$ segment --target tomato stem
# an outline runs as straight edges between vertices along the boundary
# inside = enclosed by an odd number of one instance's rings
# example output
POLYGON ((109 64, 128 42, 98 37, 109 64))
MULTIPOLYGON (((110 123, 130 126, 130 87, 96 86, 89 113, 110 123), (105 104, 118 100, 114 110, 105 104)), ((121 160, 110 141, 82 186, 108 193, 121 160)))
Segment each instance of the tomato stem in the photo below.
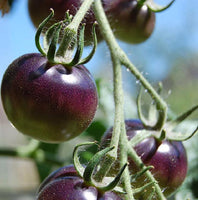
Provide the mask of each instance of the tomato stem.
MULTIPOLYGON (((131 71, 131 73, 135 76, 137 80, 139 80, 142 85, 147 91, 156 104, 156 107, 158 111, 158 115, 159 113, 158 119, 156 123, 152 128, 152 129, 160 131, 165 123, 167 118, 167 105, 166 103, 155 90, 143 75, 131 62, 123 51, 119 53, 122 64, 131 71)), ((148 124, 143 124, 148 127, 150 126, 148 124)))
MULTIPOLYGON (((131 72, 141 83, 148 92, 152 98, 156 102, 156 106, 158 110, 159 114, 157 123, 152 127, 157 130, 161 130, 166 121, 167 115, 167 107, 166 103, 162 100, 160 96, 153 88, 138 69, 131 63, 123 50, 119 46, 114 36, 107 19, 102 6, 101 0, 94 0, 94 6, 95 14, 98 21, 101 32, 109 48, 113 65, 114 87, 114 102, 115 106, 114 127, 110 144, 110 146, 115 146, 115 149, 109 153, 110 157, 117 158, 118 143, 120 146, 120 166, 123 166, 127 161, 127 153, 129 153, 132 158, 137 163, 142 164, 141 159, 132 148, 125 144, 129 144, 126 134, 124 119, 124 101, 123 96, 122 77, 121 64, 128 68, 131 72)), ((123 174, 123 179, 126 192, 127 192, 126 199, 130 200, 134 199, 133 195, 133 191, 130 182, 130 176, 129 171, 127 167, 123 174)), ((165 199, 158 184, 154 184, 155 190, 161 200, 165 199)), ((152 182, 156 182, 154 178, 150 172, 146 171, 145 173, 152 182)), ((111 167, 112 163, 108 163, 107 160, 104 164, 109 166, 104 166, 105 170, 111 167)), ((103 166, 102 164, 101 171, 102 171, 103 166)))
POLYGON ((68 48, 71 43, 72 42, 76 43, 78 29, 80 25, 80 24, 87 12, 91 6, 93 2, 93 0, 84 0, 82 4, 76 14, 73 18, 70 24, 65 28, 64 32, 65 32, 61 42, 59 48, 57 52, 57 55, 64 56, 68 48))
POLYGON ((113 72, 114 82, 113 80, 114 86, 114 101, 115 107, 114 126, 110 146, 114 146, 115 147, 112 151, 108 153, 100 170, 97 177, 101 180, 109 170, 112 164, 117 158, 117 153, 119 141, 121 126, 121 120, 124 119, 120 116, 124 114, 123 112, 124 106, 123 96, 122 81, 122 77, 121 64, 119 60, 118 58, 117 60, 117 55, 114 51, 113 47, 114 47, 111 42, 113 39, 116 44, 116 41, 111 30, 109 32, 110 26, 108 25, 102 25, 104 24, 108 24, 105 13, 104 12, 100 1, 96 0, 94 6, 95 12, 99 25, 101 29, 100 29, 105 39, 107 37, 106 41, 108 45, 111 50, 111 55, 113 63, 113 72))
MULTIPOLYGON (((122 81, 122 74, 121 63, 119 57, 117 53, 119 48, 116 41, 109 24, 103 9, 102 4, 100 0, 96 0, 94 3, 95 14, 99 24, 100 28, 101 31, 109 47, 113 64, 114 90, 114 100, 115 108, 114 125, 111 142, 110 141, 110 146, 115 146, 115 149, 110 152, 109 153, 109 159, 109 163, 106 157, 106 161, 101 167, 101 171, 99 172, 104 172, 104 174, 100 173, 101 177, 103 177, 109 170, 112 164, 112 160, 116 160, 117 158, 117 154, 119 142, 121 131, 123 125, 125 130, 124 115, 124 103, 122 81), (106 171, 102 170, 105 169, 106 171)), ((133 193, 130 183, 130 177, 128 169, 128 167, 127 166, 123 173, 123 177, 125 185, 126 193, 127 191, 126 199, 130 200, 134 200, 133 193)), ((124 145, 122 145, 123 148, 120 149, 121 153, 121 161, 120 166, 123 166, 127 161, 127 157, 126 150, 124 149, 124 145)))
MULTIPOLYGON (((124 144, 128 146, 128 154, 132 159, 135 163, 135 164, 141 168, 143 168, 141 167, 145 165, 144 164, 139 156, 138 157, 134 149, 132 148, 131 147, 130 143, 129 143, 127 138, 125 137, 123 137, 125 141, 124 140, 124 144)), ((154 182, 154 185, 155 191, 158 196, 159 200, 166 200, 166 199, 163 194, 160 187, 155 179, 149 170, 145 171, 145 174, 148 179, 150 182, 154 182)))
MULTIPOLYGON (((122 123, 121 130, 122 136, 120 138, 120 164, 121 166, 126 162, 128 161, 128 146, 126 144, 126 140, 128 144, 128 139, 127 139, 125 123, 122 123)), ((126 200, 135 200, 134 195, 134 189, 132 189, 131 184, 131 178, 130 173, 128 167, 126 167, 128 168, 124 171, 123 176, 124 187, 127 193, 126 198, 126 200)), ((123 119, 124 121, 124 118, 123 119)))

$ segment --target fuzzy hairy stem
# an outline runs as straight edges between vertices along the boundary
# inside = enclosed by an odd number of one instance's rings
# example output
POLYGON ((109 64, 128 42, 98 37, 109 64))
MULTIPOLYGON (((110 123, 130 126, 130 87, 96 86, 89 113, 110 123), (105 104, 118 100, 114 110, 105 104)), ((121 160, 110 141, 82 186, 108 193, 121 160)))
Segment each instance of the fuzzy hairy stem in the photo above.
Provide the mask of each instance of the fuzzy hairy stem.
MULTIPOLYGON (((111 141, 110 146, 115 146, 115 147, 112 157, 114 156, 117 157, 117 151, 119 143, 121 152, 120 156, 121 166, 127 161, 127 156, 126 152, 129 151, 129 155, 134 159, 135 163, 142 164, 142 161, 133 149, 127 145, 125 145, 129 143, 126 134, 125 126, 124 121, 124 110, 123 112, 124 104, 123 95, 122 80, 121 65, 123 65, 129 69, 132 73, 142 84, 148 91, 151 96, 151 98, 155 100, 159 114, 158 122, 156 123, 155 128, 159 130, 162 128, 166 120, 167 114, 166 112, 167 108, 166 104, 157 93, 150 84, 138 70, 129 60, 125 53, 119 46, 114 36, 107 19, 102 6, 101 0, 94 0, 94 8, 96 17, 102 34, 109 48, 111 54, 111 58, 113 63, 114 77, 114 94, 115 112, 114 127, 111 141), (122 134, 120 138, 121 132, 122 134)), ((130 178, 128 168, 123 174, 125 189, 127 193, 126 198, 128 200, 134 200, 132 189, 130 185, 130 178)), ((156 183, 155 188, 160 200, 164 200, 165 199, 158 184, 156 183)), ((145 175, 151 180, 156 182, 154 178, 148 170, 145 175)), ((108 165, 110 169, 112 163, 108 165)), ((104 163, 107 164, 108 162, 104 163)), ((105 175, 101 174, 103 176, 105 175)))
POLYGON ((94 8, 96 17, 100 27, 102 34, 109 46, 111 54, 113 65, 113 73, 114 93, 115 114, 114 119, 114 126, 110 146, 114 146, 115 148, 110 152, 109 152, 104 161, 101 168, 96 177, 98 180, 102 180, 103 178, 109 170, 114 161, 117 159, 117 154, 119 141, 121 126, 121 122, 122 116, 120 119, 120 114, 123 113, 124 106, 123 95, 122 80, 121 63, 119 59, 117 59, 117 55, 116 51, 113 51, 114 47, 115 47, 116 41, 112 35, 113 34, 108 23, 108 21, 104 12, 100 1, 96 0, 94 3, 94 8), (114 40, 114 44, 113 46, 111 40, 114 40))

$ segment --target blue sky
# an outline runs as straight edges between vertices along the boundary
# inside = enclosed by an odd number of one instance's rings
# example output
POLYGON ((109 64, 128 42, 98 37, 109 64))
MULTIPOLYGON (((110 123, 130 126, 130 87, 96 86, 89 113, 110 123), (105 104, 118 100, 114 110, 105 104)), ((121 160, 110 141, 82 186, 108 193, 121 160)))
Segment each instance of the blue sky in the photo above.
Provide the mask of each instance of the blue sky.
MULTIPOLYGON (((151 78, 155 77, 162 78, 167 74, 173 61, 174 60, 187 54, 198 52, 198 13, 196 9, 198 5, 197 0, 190 0, 191 4, 185 0, 176 1, 168 10, 156 14, 156 26, 154 32, 149 40, 139 45, 128 45, 119 41, 121 46, 136 65, 141 67, 151 74, 151 78), (158 69, 160 64, 160 70, 158 69)), ((18 0, 14 8, 11 13, 0 18, 0 61, 1 59, 0 68, 0 80, 1 80, 4 72, 9 64, 18 57, 26 53, 37 52, 37 50, 34 44, 34 39, 35 29, 32 24, 29 17, 27 7, 27 0, 18 0)), ((95 56, 87 66, 91 72, 96 73, 110 62, 110 60, 107 48, 104 43, 98 44, 98 49, 95 56)), ((164 1, 160 2, 168 2, 168 0, 164 1)))

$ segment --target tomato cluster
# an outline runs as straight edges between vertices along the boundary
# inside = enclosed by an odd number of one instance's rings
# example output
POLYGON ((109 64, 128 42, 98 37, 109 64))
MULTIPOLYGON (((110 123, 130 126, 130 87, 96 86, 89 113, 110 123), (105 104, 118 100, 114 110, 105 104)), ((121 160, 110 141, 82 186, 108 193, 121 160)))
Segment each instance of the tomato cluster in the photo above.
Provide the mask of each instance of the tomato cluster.
MULTIPOLYGON (((32 21, 35 27, 38 27, 41 22, 48 16, 51 8, 53 8, 55 12, 55 17, 54 15, 53 20, 48 23, 48 27, 54 23, 64 19, 66 11, 70 11, 69 12, 70 15, 75 16, 75 15, 82 3, 82 1, 78 0, 29 0, 28 3, 29 14, 32 21)), ((85 36, 84 41, 85 39, 85 44, 89 44, 93 41, 92 30, 93 23, 95 22, 95 16, 93 10, 94 9, 90 9, 88 13, 85 16, 82 22, 86 24, 85 31, 85 36)), ((97 39, 99 41, 101 40, 101 36, 98 27, 96 27, 97 39)))
MULTIPOLYGON (((85 66, 81 63, 70 66, 60 62, 51 61, 48 56, 37 53, 30 53, 22 56, 13 61, 7 69, 3 77, 1 89, 1 94, 3 106, 6 114, 11 123, 22 133, 44 142, 51 143, 60 143, 71 139, 77 136, 87 129, 94 117, 98 106, 98 96, 95 82, 92 76, 85 66)), ((174 192, 182 183, 187 173, 187 158, 183 143, 176 141, 171 141, 167 139, 161 140, 153 136, 143 140, 134 147, 137 154, 146 166, 153 166, 151 171, 165 195, 168 196, 174 192)), ((128 43, 141 43, 150 37, 155 27, 155 13, 145 4, 136 0, 102 0, 103 7, 111 27, 114 31, 115 37, 128 43)), ((78 174, 73 166, 66 166, 59 169, 48 176, 41 185, 37 194, 37 200, 66 200, 91 200, 121 200, 120 196, 112 191, 104 192, 84 181, 78 174)), ((28 5, 30 17, 35 27, 40 27, 39 24, 48 16, 50 8, 54 9, 54 16, 45 27, 47 29, 56 22, 65 19, 66 11, 69 10, 69 14, 74 16, 82 4, 83 0, 29 0, 28 5)), ((96 20, 92 6, 81 23, 85 23, 85 44, 89 45, 92 40, 92 29, 93 25, 96 20)), ((140 120, 125 120, 127 135, 129 141, 138 134, 138 131, 146 129, 140 120)), ((109 146, 112 134, 113 128, 109 128, 104 135, 101 141, 101 148, 109 146)), ((131 183, 132 188, 139 188, 149 181, 144 174, 131 183)), ((120 165, 119 158, 113 165, 108 174, 112 177, 119 173, 120 165)), ((129 168, 131 176, 141 170, 130 157, 129 159, 129 168)), ((152 191, 151 187, 134 197, 140 200, 146 199, 152 191)), ((56 40, 55 35, 60 33, 53 31, 52 38, 46 37, 50 42, 56 40)), ((96 32, 99 42, 103 39, 98 26, 96 32)), ((58 27, 57 23, 49 32, 58 27)), ((72 48, 72 44, 66 47, 72 48)), ((47 30, 43 30, 44 35, 47 30)), ((51 47, 55 44, 51 43, 51 47)))
MULTIPOLYGON (((103 6, 108 19, 111 26, 114 31, 115 36, 119 39, 128 43, 140 43, 146 40, 152 33, 154 29, 155 25, 155 13, 148 9, 147 5, 139 5, 137 0, 102 0, 103 6)), ((33 23, 36 27, 48 16, 50 8, 53 8, 55 11, 55 16, 50 24, 64 19, 65 15, 65 11, 69 10, 69 13, 74 16, 82 3, 82 0, 29 0, 28 3, 29 13, 33 23)), ((90 44, 92 40, 91 33, 92 25, 96 20, 93 9, 92 7, 87 14, 82 22, 86 24, 85 31, 85 40, 86 44, 90 44)), ((102 41, 102 37, 98 27, 96 27, 97 37, 98 41, 102 41)))
MULTIPOLYGON (((152 166, 154 167, 151 171, 154 176, 158 182, 163 191, 166 196, 168 196, 174 192, 182 183, 186 177, 187 169, 187 158, 185 149, 182 142, 176 141, 163 140, 161 141, 153 137, 149 137, 137 144, 134 148, 136 152, 141 158, 144 164, 148 166, 152 166)), ((140 120, 130 119, 132 120, 126 120, 125 122, 127 133, 128 140, 130 140, 137 135, 139 130, 144 130, 144 126, 140 120)), ((101 147, 103 148, 109 145, 110 140, 112 135, 113 128, 109 128, 104 135, 101 141, 101 147)), ((134 187, 140 187, 146 183, 145 176, 142 176, 136 180, 133 184, 134 187)), ((131 174, 135 174, 139 170, 133 161, 129 158, 129 166, 131 174)), ((115 175, 118 171, 119 167, 119 162, 115 162, 115 163, 110 172, 115 175)), ((139 199, 148 197, 148 193, 141 193, 142 197, 138 196, 139 199)))
MULTIPOLYGON (((94 81, 87 69, 83 65, 75 66, 70 69, 63 66, 54 64, 50 62, 43 56, 39 54, 27 54, 15 60, 8 68, 4 75, 1 89, 1 93, 3 105, 8 118, 19 131, 42 141, 55 143, 68 140, 82 133, 90 124, 95 114, 97 106, 97 93, 94 81)), ((137 43, 143 41, 150 35, 154 26, 154 14, 147 7, 139 5, 136 0, 118 0, 114 1, 108 0, 103 0, 103 6, 112 27, 115 31, 117 37, 130 43, 137 43)), ((53 23, 62 20, 65 16, 65 11, 69 10, 70 14, 75 15, 82 3, 80 0, 28 0, 30 17, 37 28, 41 22, 48 14, 50 7, 54 9, 55 16, 47 25, 47 27, 53 23)), ((85 33, 85 40, 90 41, 91 29, 95 20, 93 9, 92 7, 83 19, 86 24, 85 33)), ((98 31, 98 36, 101 34, 98 31)))

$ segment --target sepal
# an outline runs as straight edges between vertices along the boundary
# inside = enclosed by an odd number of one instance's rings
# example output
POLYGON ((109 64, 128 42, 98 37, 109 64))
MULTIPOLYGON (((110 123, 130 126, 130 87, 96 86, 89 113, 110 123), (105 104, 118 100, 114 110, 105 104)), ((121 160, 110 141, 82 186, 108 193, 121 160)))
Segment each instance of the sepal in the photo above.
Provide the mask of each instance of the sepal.
POLYGON ((164 6, 160 5, 156 3, 152 0, 147 0, 146 2, 145 0, 145 5, 147 5, 150 10, 154 12, 160 12, 165 10, 171 6, 175 0, 172 0, 171 2, 164 6))
POLYGON ((43 56, 47 57, 49 63, 54 64, 60 64, 66 67, 66 68, 70 68, 74 66, 86 63, 92 58, 95 52, 97 45, 97 40, 96 33, 95 29, 96 23, 93 24, 92 35, 93 33, 93 47, 89 55, 85 58, 81 59, 84 47, 84 37, 85 23, 80 27, 75 27, 72 22, 73 16, 69 14, 68 10, 65 15, 65 19, 54 24, 50 26, 44 34, 43 39, 43 48, 40 42, 41 33, 46 25, 54 15, 54 10, 51 8, 51 12, 47 18, 43 20, 43 21, 39 26, 36 33, 35 38, 36 47, 40 52, 43 56), (73 57, 73 54, 76 46, 76 51, 73 57), (77 37, 78 30, 79 28, 79 37, 77 37), (63 33, 63 35, 59 33, 63 33))

